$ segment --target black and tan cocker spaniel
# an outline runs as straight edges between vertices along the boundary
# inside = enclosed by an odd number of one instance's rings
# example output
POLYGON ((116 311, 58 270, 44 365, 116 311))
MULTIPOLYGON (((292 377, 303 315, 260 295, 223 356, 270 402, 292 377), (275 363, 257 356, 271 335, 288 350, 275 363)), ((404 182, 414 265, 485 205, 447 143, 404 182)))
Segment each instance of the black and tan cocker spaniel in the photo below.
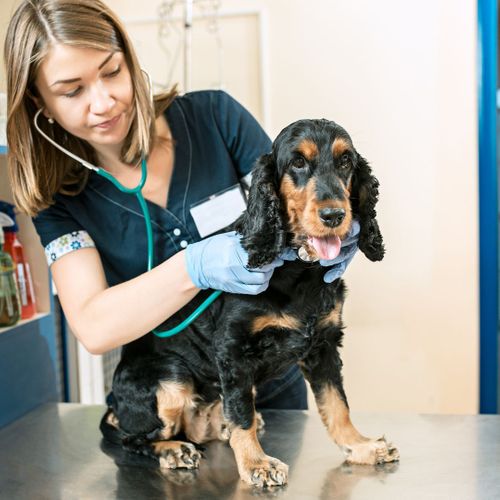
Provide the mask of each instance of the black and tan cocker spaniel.
MULTIPOLYGON (((342 450, 350 463, 375 464, 399 460, 398 450, 383 439, 370 439, 360 434, 351 422, 342 380, 339 350, 343 333, 342 314, 346 286, 340 278, 329 284, 322 280, 326 270, 317 261, 336 254, 355 217, 360 223, 359 248, 372 262, 384 258, 384 248, 376 217, 375 207, 378 197, 378 183, 366 161, 359 155, 346 131, 334 122, 323 120, 300 120, 286 127, 275 140, 272 151, 259 159, 254 168, 247 209, 235 224, 249 257, 249 265, 255 268, 269 263, 286 248, 296 249, 299 257, 276 269, 267 290, 256 296, 224 294, 184 332, 166 340, 148 335, 124 347, 121 361, 115 373, 113 385, 114 401, 102 419, 101 427, 104 437, 133 452, 145 454, 158 460, 161 468, 198 468, 201 455, 195 445, 216 439, 227 440, 234 451, 240 476, 246 482, 260 487, 282 485, 287 482, 288 466, 264 453, 257 436, 262 421, 255 409, 255 387, 298 364, 312 387, 320 415, 331 437, 342 450)), ((201 292, 198 298, 161 326, 168 329, 187 316, 210 292, 201 292)))

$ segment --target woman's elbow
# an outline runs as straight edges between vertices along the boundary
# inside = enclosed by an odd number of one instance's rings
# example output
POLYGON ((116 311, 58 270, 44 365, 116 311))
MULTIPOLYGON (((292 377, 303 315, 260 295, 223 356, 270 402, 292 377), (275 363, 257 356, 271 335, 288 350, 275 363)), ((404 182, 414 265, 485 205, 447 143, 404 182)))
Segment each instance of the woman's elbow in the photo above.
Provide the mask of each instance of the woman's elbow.
POLYGON ((101 355, 107 352, 112 349, 103 341, 103 336, 96 336, 94 332, 90 331, 86 328, 80 328, 76 327, 71 327, 72 332, 85 349, 92 355, 101 355))
POLYGON ((79 338, 79 341, 88 352, 93 355, 101 355, 105 353, 109 350, 103 343, 95 340, 96 339, 91 339, 79 338))
POLYGON ((104 354, 110 350, 106 348, 105 347, 105 346, 97 344, 98 345, 90 344, 83 344, 85 348, 90 354, 95 355, 100 355, 104 354))

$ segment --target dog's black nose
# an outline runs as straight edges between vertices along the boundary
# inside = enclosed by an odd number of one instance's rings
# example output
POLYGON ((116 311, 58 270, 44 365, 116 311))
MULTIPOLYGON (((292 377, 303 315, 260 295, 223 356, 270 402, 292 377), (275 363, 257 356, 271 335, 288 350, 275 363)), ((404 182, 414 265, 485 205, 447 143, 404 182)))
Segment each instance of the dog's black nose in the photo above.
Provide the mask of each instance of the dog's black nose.
POLYGON ((326 226, 331 227, 336 227, 340 225, 344 219, 346 214, 344 209, 340 208, 325 208, 319 210, 319 216, 321 220, 326 226))

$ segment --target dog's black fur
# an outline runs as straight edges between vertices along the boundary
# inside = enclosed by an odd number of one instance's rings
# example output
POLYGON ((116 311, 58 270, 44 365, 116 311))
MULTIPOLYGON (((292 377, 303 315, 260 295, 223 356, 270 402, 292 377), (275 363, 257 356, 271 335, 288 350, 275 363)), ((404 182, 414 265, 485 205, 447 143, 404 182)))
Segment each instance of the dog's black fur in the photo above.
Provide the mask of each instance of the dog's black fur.
MULTIPOLYGON (((224 294, 198 319, 182 333, 166 340, 147 335, 125 346, 113 383, 114 403, 101 421, 101 430, 107 439, 120 443, 128 450, 158 458, 163 467, 197 467, 199 455, 195 449, 182 442, 171 448, 156 445, 183 431, 190 441, 198 442, 227 437, 235 451, 241 478, 257 485, 283 484, 286 480, 286 466, 263 454, 255 437, 256 417, 254 406, 254 388, 264 381, 277 376, 298 362, 315 394, 321 414, 332 436, 355 463, 397 460, 395 449, 388 449, 385 458, 357 459, 352 447, 368 438, 341 438, 331 422, 339 404, 344 416, 349 414, 343 387, 339 352, 342 336, 341 310, 346 288, 340 279, 328 284, 322 279, 327 269, 316 263, 296 259, 275 270, 268 290, 256 296, 224 294), (224 420, 219 429, 205 428, 195 432, 189 429, 204 407, 213 412, 222 395, 224 420), (245 452, 241 443, 249 437, 253 453, 245 452), (160 401, 160 380, 166 388, 160 401)), ((287 247, 304 246, 313 257, 315 252, 307 243, 307 236, 346 235, 355 216, 360 222, 359 248, 372 261, 382 260, 384 248, 376 218, 378 183, 366 161, 357 153, 347 132, 334 122, 323 120, 300 120, 284 129, 273 144, 272 152, 261 157, 254 167, 247 209, 233 226, 242 236, 243 245, 248 252, 250 266, 259 267, 271 262, 287 247), (325 207, 345 214, 333 222, 318 215, 325 207)), ((175 325, 194 309, 210 292, 202 292, 194 301, 164 324, 165 329, 175 325)))

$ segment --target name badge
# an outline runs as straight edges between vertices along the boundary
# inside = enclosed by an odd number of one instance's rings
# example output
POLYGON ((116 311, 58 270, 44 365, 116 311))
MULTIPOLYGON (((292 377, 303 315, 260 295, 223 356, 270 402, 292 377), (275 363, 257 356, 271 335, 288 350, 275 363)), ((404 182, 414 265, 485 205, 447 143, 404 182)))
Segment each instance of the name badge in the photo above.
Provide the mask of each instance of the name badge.
POLYGON ((246 208, 246 202, 243 191, 240 184, 238 184, 211 196, 191 206, 190 211, 200 235, 203 238, 229 225, 237 219, 246 208))

